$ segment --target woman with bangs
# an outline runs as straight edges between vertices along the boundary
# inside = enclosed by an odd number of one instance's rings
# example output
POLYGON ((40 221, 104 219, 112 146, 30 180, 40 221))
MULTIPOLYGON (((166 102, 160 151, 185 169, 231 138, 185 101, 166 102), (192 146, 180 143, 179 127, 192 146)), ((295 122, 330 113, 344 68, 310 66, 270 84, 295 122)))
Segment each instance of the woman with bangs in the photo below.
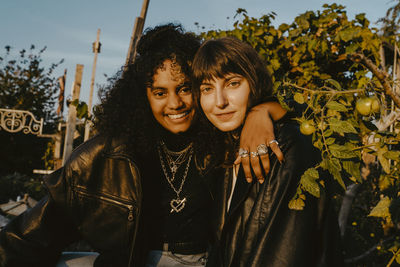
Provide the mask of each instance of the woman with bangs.
POLYGON ((270 142, 278 144, 284 154, 285 162, 280 162, 271 153, 270 172, 259 182, 245 183, 243 169, 233 163, 237 155, 243 159, 250 159, 251 163, 263 161, 268 155, 268 144, 260 144, 253 152, 240 147, 236 138, 241 130, 251 108, 264 102, 274 100, 272 93, 272 80, 257 52, 249 45, 234 38, 227 37, 219 39, 206 41, 197 52, 192 66, 195 86, 195 92, 205 117, 214 125, 216 129, 225 133, 226 153, 222 160, 226 169, 225 179, 221 186, 219 206, 220 226, 217 230, 217 241, 207 266, 342 266, 337 223, 337 219, 331 209, 330 199, 327 192, 318 199, 308 194, 305 208, 301 211, 288 209, 288 203, 295 193, 302 174, 309 168, 314 166, 319 161, 319 153, 313 146, 310 139, 300 133, 298 125, 287 114, 274 124, 276 140, 270 142))

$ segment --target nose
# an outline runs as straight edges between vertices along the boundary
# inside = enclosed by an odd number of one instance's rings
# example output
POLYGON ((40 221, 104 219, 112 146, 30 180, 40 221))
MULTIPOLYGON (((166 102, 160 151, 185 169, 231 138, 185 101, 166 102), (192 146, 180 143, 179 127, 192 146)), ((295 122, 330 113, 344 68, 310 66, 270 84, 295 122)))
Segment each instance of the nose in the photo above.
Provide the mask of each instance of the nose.
POLYGON ((228 104, 228 100, 223 89, 221 88, 217 88, 216 91, 216 106, 221 109, 225 108, 228 104))
POLYGON ((183 107, 183 102, 180 96, 175 93, 173 94, 169 94, 168 99, 168 107, 171 109, 178 109, 182 107, 183 107))

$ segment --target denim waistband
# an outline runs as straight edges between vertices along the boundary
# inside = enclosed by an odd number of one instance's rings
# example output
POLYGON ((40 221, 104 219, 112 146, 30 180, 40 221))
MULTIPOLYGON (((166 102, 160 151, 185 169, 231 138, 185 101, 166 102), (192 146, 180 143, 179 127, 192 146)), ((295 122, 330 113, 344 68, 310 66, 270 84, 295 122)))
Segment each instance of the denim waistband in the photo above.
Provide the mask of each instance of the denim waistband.
POLYGON ((175 253, 186 255, 196 254, 203 253, 207 251, 208 245, 207 243, 189 242, 175 242, 173 243, 160 243, 157 245, 151 246, 151 250, 155 250, 168 251, 175 253))

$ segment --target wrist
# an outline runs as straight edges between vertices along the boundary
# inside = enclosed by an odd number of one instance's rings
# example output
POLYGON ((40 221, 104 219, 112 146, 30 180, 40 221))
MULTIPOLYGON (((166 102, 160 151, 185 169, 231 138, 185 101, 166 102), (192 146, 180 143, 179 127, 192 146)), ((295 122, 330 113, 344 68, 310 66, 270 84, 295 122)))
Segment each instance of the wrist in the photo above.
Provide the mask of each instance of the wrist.
POLYGON ((273 121, 276 121, 282 118, 287 112, 278 102, 264 102, 266 103, 262 103, 254 107, 249 111, 252 112, 263 112, 265 115, 265 113, 272 118, 273 121))

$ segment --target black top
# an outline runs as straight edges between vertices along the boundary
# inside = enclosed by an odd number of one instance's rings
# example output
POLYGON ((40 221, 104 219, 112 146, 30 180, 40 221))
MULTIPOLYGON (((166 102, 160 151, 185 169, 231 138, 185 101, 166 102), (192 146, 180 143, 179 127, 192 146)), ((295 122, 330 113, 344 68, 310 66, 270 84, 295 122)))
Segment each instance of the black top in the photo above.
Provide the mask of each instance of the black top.
MULTIPOLYGON (((212 179, 200 175, 196 168, 195 159, 195 155, 192 156, 186 179, 180 194, 180 199, 186 198, 185 207, 179 212, 171 212, 170 201, 177 198, 177 195, 168 183, 160 163, 160 158, 157 149, 152 149, 141 163, 142 177, 143 203, 141 222, 141 233, 148 249, 160 249, 160 244, 165 243, 171 243, 190 242, 206 244, 210 241, 211 229, 210 230, 212 221, 209 216, 212 205, 212 195, 205 179, 212 179)), ((174 151, 180 151, 190 144, 190 139, 184 136, 178 135, 174 135, 166 133, 162 138, 168 149, 174 151)), ((187 163, 187 161, 182 163, 177 172, 173 183, 176 190, 178 190, 182 181, 187 163)), ((169 167, 164 161, 164 164, 170 176, 169 167)))

